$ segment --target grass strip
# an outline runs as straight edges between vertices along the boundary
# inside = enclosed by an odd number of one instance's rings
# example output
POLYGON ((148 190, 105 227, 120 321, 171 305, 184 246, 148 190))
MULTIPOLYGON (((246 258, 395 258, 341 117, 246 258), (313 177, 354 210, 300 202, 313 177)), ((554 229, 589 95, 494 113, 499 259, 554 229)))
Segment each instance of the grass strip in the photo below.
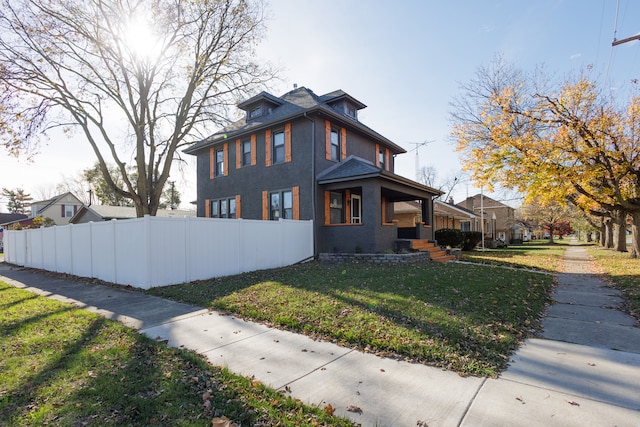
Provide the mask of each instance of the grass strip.
POLYGON ((493 265, 499 265, 517 268, 544 271, 554 273, 557 271, 559 262, 569 242, 565 240, 550 245, 547 240, 537 240, 518 245, 510 245, 505 248, 481 250, 477 249, 471 252, 465 252, 461 255, 463 261, 493 265))
POLYGON ((329 264, 311 262, 306 264, 148 290, 152 294, 222 311, 245 318, 380 355, 433 365, 457 371, 461 374, 493 377, 506 367, 509 356, 522 339, 535 334, 545 307, 549 302, 553 279, 550 275, 478 265, 425 263, 417 265, 329 264))
POLYGON ((67 426, 211 426, 213 418, 226 417, 238 425, 267 426, 351 426, 350 421, 332 416, 323 408, 306 406, 249 378, 235 375, 224 369, 210 365, 204 358, 189 351, 167 347, 164 343, 150 339, 118 323, 65 303, 58 302, 0 282, 0 405, 0 425, 23 426, 44 425, 67 426))
POLYGON ((590 254, 600 266, 608 276, 613 286, 622 291, 624 295, 626 310, 637 319, 640 319, 640 259, 634 259, 630 257, 629 253, 618 252, 600 247, 593 246, 588 249, 590 254))

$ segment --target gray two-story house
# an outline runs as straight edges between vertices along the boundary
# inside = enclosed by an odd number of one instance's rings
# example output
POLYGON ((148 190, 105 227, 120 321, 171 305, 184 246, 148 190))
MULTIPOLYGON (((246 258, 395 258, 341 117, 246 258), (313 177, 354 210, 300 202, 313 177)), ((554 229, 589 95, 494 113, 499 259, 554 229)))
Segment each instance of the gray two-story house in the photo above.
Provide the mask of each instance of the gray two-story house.
POLYGON ((395 156, 407 151, 358 121, 358 111, 366 107, 363 103, 341 90, 320 96, 301 86, 279 97, 263 92, 239 104, 238 108, 245 112, 245 117, 185 150, 189 154, 197 156, 197 214, 201 217, 234 218, 273 220, 281 219, 313 220, 315 225, 314 242, 315 252, 352 252, 376 253, 395 249, 398 239, 433 239, 433 198, 441 192, 393 173, 395 156), (402 229, 394 219, 394 201, 419 201, 422 210, 421 223, 402 229))

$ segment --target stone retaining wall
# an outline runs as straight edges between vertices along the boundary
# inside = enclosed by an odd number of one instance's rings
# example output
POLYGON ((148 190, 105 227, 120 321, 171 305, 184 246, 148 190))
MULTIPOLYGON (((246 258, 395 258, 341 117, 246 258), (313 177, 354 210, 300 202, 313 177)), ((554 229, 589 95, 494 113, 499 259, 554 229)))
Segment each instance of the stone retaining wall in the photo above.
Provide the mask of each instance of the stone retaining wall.
POLYGON ((320 253, 318 258, 320 262, 335 263, 356 262, 383 264, 394 264, 409 263, 430 262, 430 257, 429 252, 417 252, 415 253, 397 254, 393 253, 389 254, 368 254, 346 253, 320 253))

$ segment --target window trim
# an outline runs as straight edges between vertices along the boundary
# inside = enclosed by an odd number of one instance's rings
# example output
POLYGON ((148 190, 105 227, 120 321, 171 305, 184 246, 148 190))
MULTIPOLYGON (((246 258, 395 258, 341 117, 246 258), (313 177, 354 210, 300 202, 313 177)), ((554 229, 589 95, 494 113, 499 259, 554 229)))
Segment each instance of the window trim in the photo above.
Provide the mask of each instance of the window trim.
POLYGON ((332 127, 330 130, 330 156, 329 160, 334 161, 341 161, 342 148, 341 137, 341 132, 336 129, 332 127), (334 143, 334 134, 336 143, 334 143))
POLYGON ((224 155, 224 147, 220 147, 215 149, 215 165, 214 172, 215 176, 220 176, 224 175, 225 168, 224 155))
POLYGON ((286 140, 285 129, 284 128, 271 132, 271 163, 272 165, 284 163, 286 162, 286 140), (276 145, 276 139, 278 135, 282 135, 282 140, 281 144, 276 145), (281 148, 281 152, 282 160, 278 159, 278 148, 281 148))
POLYGON ((294 220, 300 218, 296 218, 297 193, 296 188, 300 187, 293 187, 295 188, 271 191, 267 192, 267 198, 268 220, 274 220, 285 219, 294 220), (278 208, 274 210, 273 199, 276 195, 278 198, 278 208), (287 201, 287 194, 289 200, 290 206, 287 208, 284 203, 287 201), (287 211, 289 211, 289 215, 287 215, 287 211))
POLYGON ((343 226, 354 225, 359 226, 363 225, 363 209, 361 188, 356 188, 352 189, 343 189, 325 190, 324 195, 325 204, 324 207, 324 226, 343 226), (359 208, 360 212, 359 222, 354 221, 355 217, 353 215, 353 200, 355 199, 359 200, 359 208), (340 213, 340 222, 332 222, 332 213, 336 213, 339 209, 340 213), (335 205, 333 194, 340 194, 341 206, 335 205))
POLYGON ((210 218, 222 218, 235 219, 239 218, 238 213, 238 200, 239 196, 233 196, 229 197, 215 199, 208 199, 207 202, 208 206, 205 210, 210 218), (223 214, 223 202, 226 207, 225 209, 225 214, 223 214))
POLYGON ((241 140, 240 146, 241 145, 241 167, 251 166, 252 162, 253 155, 252 144, 253 146, 251 139, 241 140), (244 150, 248 145, 248 151, 244 150))

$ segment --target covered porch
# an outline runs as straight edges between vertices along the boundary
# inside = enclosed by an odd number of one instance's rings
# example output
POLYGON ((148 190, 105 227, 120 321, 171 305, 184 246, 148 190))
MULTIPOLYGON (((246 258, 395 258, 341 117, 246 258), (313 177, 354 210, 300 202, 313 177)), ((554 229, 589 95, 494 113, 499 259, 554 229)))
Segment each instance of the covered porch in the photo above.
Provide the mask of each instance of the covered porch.
POLYGON ((433 241, 433 198, 442 192, 383 170, 362 159, 353 157, 325 172, 317 180, 319 186, 318 199, 317 243, 318 251, 332 253, 340 252, 349 253, 379 253, 397 250, 397 240, 402 239, 433 241), (407 224, 401 214, 396 212, 394 207, 397 202, 411 202, 420 207, 420 219, 407 224))

